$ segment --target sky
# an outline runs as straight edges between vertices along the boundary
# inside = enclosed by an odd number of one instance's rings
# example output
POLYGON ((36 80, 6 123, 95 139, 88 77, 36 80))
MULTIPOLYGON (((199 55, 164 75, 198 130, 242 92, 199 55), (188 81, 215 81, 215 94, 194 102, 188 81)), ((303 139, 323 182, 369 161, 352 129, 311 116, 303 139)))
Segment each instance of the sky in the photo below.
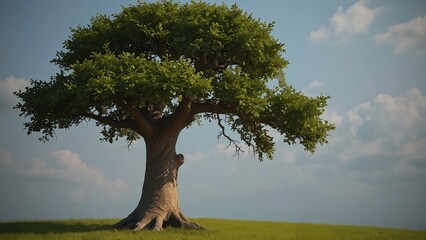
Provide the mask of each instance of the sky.
MULTIPOLYGON (((277 0, 249 1, 235 0, 239 7, 266 22, 276 21, 273 35, 286 45, 284 57, 291 62, 285 71, 287 82, 308 96, 331 95, 324 118, 336 124, 336 130, 329 135, 329 144, 319 147, 315 154, 306 153, 301 146, 290 146, 282 142, 282 137, 271 130, 277 145, 274 160, 261 162, 248 153, 238 158, 233 156, 233 149, 226 149, 227 141, 217 139, 219 128, 207 122, 187 129, 180 135, 177 151, 185 155, 186 161, 179 172, 179 193, 181 208, 188 217, 201 217, 380 226, 426 230, 426 1, 368 0, 289 1, 277 0)), ((123 140, 112 144, 99 141, 100 129, 90 122, 71 129, 57 131, 55 138, 46 143, 38 142, 39 134, 27 135, 22 125, 26 121, 13 106, 19 101, 12 93, 29 85, 29 79, 49 80, 59 69, 51 61, 70 34, 70 27, 87 24, 90 18, 98 13, 113 14, 134 1, 90 0, 42 0, 38 1, 0 0, 0 221, 79 218, 123 218, 132 211, 140 198, 144 172, 145 156, 144 142, 137 142, 129 148, 123 140)), ((235 1, 224 1, 229 5, 235 1)))

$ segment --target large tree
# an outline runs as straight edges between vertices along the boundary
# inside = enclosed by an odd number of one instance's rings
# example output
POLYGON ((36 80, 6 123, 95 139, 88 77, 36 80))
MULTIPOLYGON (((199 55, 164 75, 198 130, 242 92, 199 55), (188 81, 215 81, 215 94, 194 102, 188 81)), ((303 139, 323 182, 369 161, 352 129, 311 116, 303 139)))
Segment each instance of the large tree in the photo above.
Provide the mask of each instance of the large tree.
POLYGON ((198 224, 189 222, 179 209, 177 178, 179 168, 184 162, 184 156, 176 152, 176 142, 181 131, 195 122, 205 120, 217 122, 219 134, 233 144, 237 154, 242 150, 240 144, 228 134, 228 130, 237 132, 242 140, 260 160, 273 157, 274 143, 269 130, 274 129, 283 135, 284 142, 290 144, 300 143, 308 151, 313 152, 318 144, 326 143, 329 130, 334 129, 334 125, 321 119, 328 96, 308 97, 297 91, 285 82, 283 70, 289 63, 283 57, 284 45, 271 35, 274 23, 267 24, 241 10, 237 6, 215 5, 199 2, 181 4, 169 1, 151 3, 139 2, 135 5, 124 7, 120 13, 109 16, 100 14, 92 18, 87 26, 72 27, 72 34, 52 61, 62 69, 48 81, 32 80, 30 87, 16 93, 21 102, 16 106, 29 121, 24 124, 29 133, 42 132, 41 141, 46 141, 53 136, 56 129, 66 129, 93 119, 100 128, 102 139, 112 143, 123 136, 129 143, 142 138, 146 145, 146 169, 141 198, 136 208, 125 218, 116 224, 116 228, 146 229, 161 230, 165 226, 192 228, 201 228, 198 224))

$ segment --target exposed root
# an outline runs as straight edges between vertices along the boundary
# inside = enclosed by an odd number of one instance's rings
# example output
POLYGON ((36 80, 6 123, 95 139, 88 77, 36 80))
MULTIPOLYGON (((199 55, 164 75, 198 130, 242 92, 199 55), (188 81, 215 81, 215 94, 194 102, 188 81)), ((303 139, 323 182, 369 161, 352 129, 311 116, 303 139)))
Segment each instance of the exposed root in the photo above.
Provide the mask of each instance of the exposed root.
POLYGON ((129 216, 125 218, 113 225, 114 228, 117 229, 130 229, 134 227, 132 226, 135 226, 134 218, 129 215, 129 216))
POLYGON ((185 229, 196 230, 205 230, 205 228, 194 222, 190 222, 181 212, 177 212, 179 213, 172 214, 168 221, 172 227, 185 229))
POLYGON ((192 230, 207 230, 197 223, 188 221, 180 211, 179 213, 175 213, 171 214, 167 220, 160 216, 152 217, 148 217, 146 216, 139 220, 131 215, 115 224, 113 227, 116 229, 129 229, 133 231, 147 230, 158 231, 162 231, 166 228, 170 227, 177 228, 192 230))
POLYGON ((149 228, 149 226, 152 221, 152 219, 147 218, 143 218, 143 219, 136 223, 134 228, 131 230, 136 231, 142 230, 146 228, 149 228))
POLYGON ((185 229, 198 230, 205 230, 207 229, 203 227, 199 224, 195 222, 187 222, 183 224, 183 228, 185 229))

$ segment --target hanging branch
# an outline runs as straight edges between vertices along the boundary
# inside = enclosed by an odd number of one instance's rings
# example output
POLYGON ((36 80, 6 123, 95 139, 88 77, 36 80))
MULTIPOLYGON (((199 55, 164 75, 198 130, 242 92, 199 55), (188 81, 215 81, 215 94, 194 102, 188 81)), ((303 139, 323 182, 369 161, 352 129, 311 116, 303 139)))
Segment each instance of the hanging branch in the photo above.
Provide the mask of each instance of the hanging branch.
POLYGON ((221 119, 219 114, 216 114, 217 122, 218 120, 218 125, 221 129, 221 131, 218 136, 218 140, 221 136, 224 136, 227 140, 228 138, 229 143, 228 146, 224 149, 228 149, 231 145, 234 145, 235 147, 235 154, 232 156, 237 156, 239 159, 240 155, 240 154, 244 153, 244 151, 239 144, 239 142, 233 139, 227 135, 225 131, 225 127, 222 123, 222 119, 221 119))

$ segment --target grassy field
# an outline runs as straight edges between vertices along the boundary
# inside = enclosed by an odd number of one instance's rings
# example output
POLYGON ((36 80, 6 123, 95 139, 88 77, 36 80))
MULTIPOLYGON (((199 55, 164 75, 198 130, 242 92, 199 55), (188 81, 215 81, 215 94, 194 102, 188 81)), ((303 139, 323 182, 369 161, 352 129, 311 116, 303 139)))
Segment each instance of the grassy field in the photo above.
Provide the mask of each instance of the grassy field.
POLYGON ((192 231, 176 229, 168 229, 163 232, 157 232, 143 231, 139 232, 123 231, 114 231, 110 226, 118 220, 110 219, 87 219, 83 220, 41 221, 0 223, 0 240, 11 240, 17 239, 28 240, 47 240, 51 239, 60 240, 72 240, 79 239, 83 240, 102 239, 113 240, 154 239, 158 240, 167 239, 222 239, 226 240, 231 239, 261 239, 322 240, 348 240, 352 239, 373 240, 395 240, 399 239, 404 240, 426 240, 426 231, 417 231, 385 228, 333 225, 276 222, 245 221, 235 220, 207 219, 197 219, 193 220, 210 229, 203 231, 192 231))

